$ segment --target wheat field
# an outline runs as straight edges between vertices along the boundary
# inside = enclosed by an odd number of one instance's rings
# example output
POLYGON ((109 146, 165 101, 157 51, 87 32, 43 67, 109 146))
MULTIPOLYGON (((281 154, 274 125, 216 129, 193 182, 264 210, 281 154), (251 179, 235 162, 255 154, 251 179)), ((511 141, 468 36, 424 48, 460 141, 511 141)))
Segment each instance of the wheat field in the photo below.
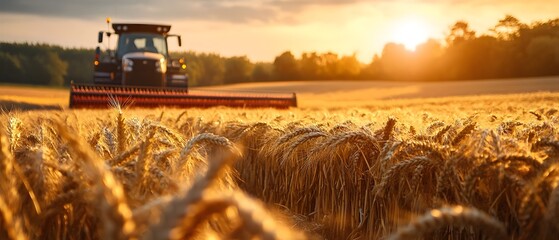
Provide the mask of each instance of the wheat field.
POLYGON ((360 108, 317 106, 289 110, 216 108, 208 109, 122 109, 116 105, 107 110, 15 111, 2 113, 0 120, 0 239, 417 239, 553 239, 559 232, 559 131, 559 93, 535 93, 526 94, 381 101, 360 108))

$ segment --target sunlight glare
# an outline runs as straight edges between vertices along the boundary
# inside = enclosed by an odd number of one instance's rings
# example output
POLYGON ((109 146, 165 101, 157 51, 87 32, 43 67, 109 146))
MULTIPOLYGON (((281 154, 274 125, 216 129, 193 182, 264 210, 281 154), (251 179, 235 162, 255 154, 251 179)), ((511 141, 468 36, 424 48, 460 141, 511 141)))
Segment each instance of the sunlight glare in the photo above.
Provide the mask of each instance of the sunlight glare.
POLYGON ((423 22, 419 20, 415 19, 406 19, 395 24, 392 36, 392 41, 399 43, 404 45, 406 49, 414 52, 417 46, 427 41, 429 37, 428 34, 428 26, 423 22))

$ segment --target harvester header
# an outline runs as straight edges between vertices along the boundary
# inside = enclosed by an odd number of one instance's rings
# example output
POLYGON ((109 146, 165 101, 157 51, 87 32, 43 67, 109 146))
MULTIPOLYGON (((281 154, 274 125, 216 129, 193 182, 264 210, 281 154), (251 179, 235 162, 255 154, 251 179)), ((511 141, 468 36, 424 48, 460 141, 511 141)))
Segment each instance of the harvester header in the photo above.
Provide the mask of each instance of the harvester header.
MULTIPOLYGON (((99 31, 98 42, 102 43, 105 35, 108 39, 114 34, 118 36, 116 50, 109 49, 103 58, 99 47, 96 48, 94 63, 93 84, 71 84, 70 95, 70 108, 107 108, 116 101, 129 107, 140 107, 144 108, 165 106, 180 108, 193 107, 204 108, 218 106, 253 108, 269 107, 274 108, 297 107, 297 101, 295 93, 268 93, 246 92, 210 91, 188 90, 188 76, 186 72, 186 63, 184 59, 171 59, 168 50, 168 38, 177 38, 179 47, 182 45, 180 35, 169 34, 171 25, 120 23, 112 24, 114 32, 99 31)), ((107 18, 108 25, 111 19, 107 18)))

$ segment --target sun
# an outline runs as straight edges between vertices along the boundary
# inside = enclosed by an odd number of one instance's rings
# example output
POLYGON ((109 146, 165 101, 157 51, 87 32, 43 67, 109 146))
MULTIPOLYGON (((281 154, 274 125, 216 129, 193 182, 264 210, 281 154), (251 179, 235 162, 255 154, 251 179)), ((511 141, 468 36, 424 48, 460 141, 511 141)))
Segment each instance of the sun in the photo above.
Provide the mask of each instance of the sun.
POLYGON ((423 21, 416 19, 407 19, 399 22, 395 23, 393 27, 392 40, 397 43, 404 44, 405 48, 411 51, 416 51, 417 46, 427 41, 429 37, 429 27, 423 21))

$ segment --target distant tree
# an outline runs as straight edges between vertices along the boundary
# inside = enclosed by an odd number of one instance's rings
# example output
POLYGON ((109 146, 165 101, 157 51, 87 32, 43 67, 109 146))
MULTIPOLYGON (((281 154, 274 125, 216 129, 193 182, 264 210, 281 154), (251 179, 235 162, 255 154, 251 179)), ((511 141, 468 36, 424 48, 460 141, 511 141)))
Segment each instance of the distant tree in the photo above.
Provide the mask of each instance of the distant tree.
POLYGON ((337 54, 330 52, 326 52, 328 53, 321 54, 320 57, 319 79, 324 79, 329 80, 336 79, 339 75, 340 70, 339 67, 339 59, 337 54))
POLYGON ((500 77, 499 71, 502 60, 497 58, 499 55, 498 53, 500 42, 495 38, 488 35, 473 39, 465 40, 460 44, 451 46, 447 49, 445 58, 446 68, 446 78, 451 80, 466 79, 471 79, 494 78, 500 77))
POLYGON ((217 54, 200 54, 198 57, 202 67, 202 72, 201 77, 199 80, 199 85, 220 85, 224 83, 225 66, 223 58, 217 54))
POLYGON ((274 65, 274 70, 276 77, 280 80, 297 80, 299 77, 299 69, 298 62, 290 51, 288 51, 283 53, 279 56, 275 58, 273 65, 274 65))
POLYGON ((250 82, 252 77, 253 65, 245 55, 241 57, 235 57, 227 58, 224 64, 225 68, 224 79, 224 83, 231 83, 250 82))
POLYGON ((64 49, 61 48, 53 50, 59 55, 60 59, 68 64, 67 73, 64 80, 64 85, 69 85, 70 81, 73 81, 77 83, 91 83, 93 78, 93 69, 94 49, 64 49))
POLYGON ((511 15, 506 15, 503 19, 499 20, 497 24, 491 29, 489 30, 492 32, 496 35, 498 39, 507 41, 512 40, 518 37, 520 33, 520 30, 526 28, 527 26, 528 25, 522 23, 515 17, 511 15))
POLYGON ((252 80, 255 81, 270 81, 274 80, 274 67, 272 63, 260 62, 258 62, 254 64, 254 66, 252 74, 252 80))
POLYGON ((51 51, 44 51, 34 55, 30 57, 25 61, 26 75, 27 81, 32 84, 44 85, 61 86, 64 84, 64 78, 66 74, 68 65, 66 62, 62 61, 56 53, 51 51))
POLYGON ((559 37, 549 36, 541 36, 533 39, 528 46, 526 50, 526 71, 529 76, 550 75, 559 75, 559 37))
POLYGON ((186 66, 187 66, 186 71, 188 75, 188 85, 191 86, 199 86, 203 85, 201 81, 204 77, 203 76, 204 70, 203 72, 204 67, 201 61, 190 60, 189 62, 187 59, 186 66))
POLYGON ((349 56, 343 56, 341 59, 337 54, 330 52, 319 54, 315 52, 303 53, 299 62, 301 78, 309 80, 321 80, 344 79, 357 79, 361 71, 361 63, 356 59, 355 55, 349 56))
POLYGON ((218 54, 210 53, 200 53, 189 51, 190 52, 171 53, 171 58, 183 58, 185 62, 186 66, 186 71, 189 76, 189 86, 197 86, 218 85, 224 83, 225 65, 225 59, 218 54))
POLYGON ((411 74, 411 53, 407 50, 403 44, 389 43, 384 46, 381 57, 381 66, 383 75, 386 79, 399 80, 410 80, 411 74))
POLYGON ((372 59, 370 63, 366 65, 365 64, 361 70, 361 72, 359 78, 365 80, 373 80, 382 79, 384 78, 382 74, 382 60, 380 56, 376 54, 375 54, 372 59))
POLYGON ((355 54, 348 56, 344 56, 340 58, 337 64, 336 73, 336 78, 339 79, 357 79, 361 73, 362 65, 357 59, 355 54))
POLYGON ((19 83, 24 83, 24 70, 21 61, 20 57, 8 53, 0 52, 0 82, 19 83))
POLYGON ((552 57, 555 47, 548 44, 554 41, 551 39, 559 37, 559 19, 554 19, 542 22, 535 22, 525 26, 527 27, 520 28, 518 36, 514 40, 509 42, 508 55, 503 58, 512 65, 507 68, 515 70, 507 76, 521 77, 528 76, 536 76, 549 75, 552 68, 558 69, 559 66, 555 64, 552 57), (542 51, 540 46, 547 46, 551 48, 542 51), (541 55, 538 57, 538 51, 541 55))
POLYGON ((450 27, 450 32, 446 38, 447 44, 450 45, 456 44, 464 41, 473 39, 477 36, 476 35, 475 31, 471 30, 468 23, 464 21, 457 21, 454 25, 450 27))
POLYGON ((441 67, 442 58, 444 51, 443 47, 439 41, 432 39, 428 39, 425 43, 418 45, 416 49, 414 54, 415 70, 415 79, 422 80, 441 80, 442 78, 440 73, 443 69, 441 67))
POLYGON ((301 59, 299 60, 300 74, 303 79, 308 80, 316 80, 320 79, 322 69, 321 62, 321 57, 315 52, 311 52, 313 53, 304 53, 301 55, 301 59))

